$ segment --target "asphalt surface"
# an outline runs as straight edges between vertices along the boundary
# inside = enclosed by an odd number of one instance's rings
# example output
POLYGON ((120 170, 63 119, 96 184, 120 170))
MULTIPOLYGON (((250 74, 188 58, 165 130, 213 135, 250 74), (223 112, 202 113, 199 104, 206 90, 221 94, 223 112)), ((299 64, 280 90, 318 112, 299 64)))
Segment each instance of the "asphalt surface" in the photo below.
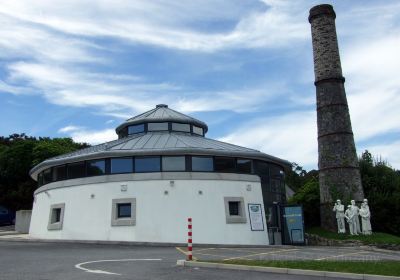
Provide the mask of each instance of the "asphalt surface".
MULTIPOLYGON (((231 280, 242 279, 294 279, 298 280, 307 279, 324 279, 321 277, 317 277, 256 272, 184 267, 176 266, 176 261, 184 258, 184 254, 178 249, 174 247, 152 247, 117 245, 110 245, 55 243, 8 241, 0 241, 0 279, 25 280, 37 279, 44 280, 63 279, 67 280, 74 279, 84 280, 89 279, 192 279, 227 279, 231 280)), ((198 252, 194 251, 195 256, 200 257, 199 253, 207 254, 207 252, 219 253, 224 252, 224 257, 235 258, 241 256, 247 259, 254 251, 262 256, 275 255, 285 249, 266 248, 262 249, 246 248, 199 248, 198 252)), ((306 251, 313 248, 303 247, 298 249, 306 251)), ((223 259, 215 256, 211 259, 223 259)), ((342 253, 340 250, 334 253, 342 253)))
POLYGON ((267 248, 201 248, 195 249, 194 254, 197 259, 202 261, 213 260, 234 260, 238 259, 247 260, 307 260, 330 261, 370 261, 389 260, 400 261, 400 252, 384 250, 379 250, 371 251, 366 248, 352 247, 333 247, 311 246, 271 246, 267 248))

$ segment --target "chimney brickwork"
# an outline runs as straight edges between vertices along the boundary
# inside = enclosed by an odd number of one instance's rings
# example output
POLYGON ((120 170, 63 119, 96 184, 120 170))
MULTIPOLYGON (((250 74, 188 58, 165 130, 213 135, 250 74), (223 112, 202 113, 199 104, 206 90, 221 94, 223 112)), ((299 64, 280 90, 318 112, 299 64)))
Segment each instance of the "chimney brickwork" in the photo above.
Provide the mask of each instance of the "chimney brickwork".
POLYGON ((364 198, 356 151, 347 101, 342 73, 335 23, 336 15, 331 5, 324 4, 313 7, 310 11, 309 21, 311 24, 315 79, 317 106, 318 144, 319 159, 318 163, 319 171, 321 226, 326 229, 332 230, 336 229, 336 220, 332 209, 334 200, 341 199, 346 203, 353 199, 360 201, 364 198))

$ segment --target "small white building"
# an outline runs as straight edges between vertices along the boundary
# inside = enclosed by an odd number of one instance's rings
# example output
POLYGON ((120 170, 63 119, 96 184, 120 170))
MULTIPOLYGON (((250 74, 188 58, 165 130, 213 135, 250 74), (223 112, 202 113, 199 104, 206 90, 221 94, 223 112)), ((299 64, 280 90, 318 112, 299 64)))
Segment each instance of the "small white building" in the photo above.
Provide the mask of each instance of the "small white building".
POLYGON ((33 238, 71 240, 89 240, 176 243, 185 243, 187 236, 187 217, 193 218, 193 242, 199 244, 227 244, 260 245, 270 244, 269 234, 280 229, 276 205, 285 201, 284 169, 290 166, 289 162, 254 150, 206 138, 208 128, 205 123, 170 109, 167 105, 160 104, 154 109, 127 120, 116 128, 117 140, 98 145, 49 159, 35 166, 30 172, 31 177, 38 181, 39 187, 35 192, 32 216, 29 235, 33 238))

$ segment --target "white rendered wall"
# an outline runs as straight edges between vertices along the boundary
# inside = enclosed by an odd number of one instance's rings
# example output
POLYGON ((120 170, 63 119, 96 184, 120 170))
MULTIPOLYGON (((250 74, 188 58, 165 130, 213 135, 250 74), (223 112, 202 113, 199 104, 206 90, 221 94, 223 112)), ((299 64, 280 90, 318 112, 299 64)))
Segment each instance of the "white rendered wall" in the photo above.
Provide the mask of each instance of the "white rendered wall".
POLYGON ((258 203, 263 205, 260 182, 209 180, 175 180, 172 187, 169 180, 151 180, 142 181, 110 182, 52 189, 37 194, 34 201, 30 231, 30 236, 34 238, 53 239, 129 241, 146 242, 162 242, 183 243, 187 242, 187 217, 193 217, 193 242, 207 244, 224 244, 265 245, 269 244, 266 224, 264 218, 264 231, 251 231, 247 203, 258 203), (111 226, 112 199, 118 198, 136 198, 136 226, 111 226), (247 222, 242 224, 226 224, 224 197, 243 197, 245 204, 245 215, 247 222), (47 230, 48 225, 50 206, 59 203, 65 203, 64 221, 62 230, 47 230), (127 191, 121 191, 121 185, 127 185, 127 191), (250 184, 251 190, 247 190, 250 184))

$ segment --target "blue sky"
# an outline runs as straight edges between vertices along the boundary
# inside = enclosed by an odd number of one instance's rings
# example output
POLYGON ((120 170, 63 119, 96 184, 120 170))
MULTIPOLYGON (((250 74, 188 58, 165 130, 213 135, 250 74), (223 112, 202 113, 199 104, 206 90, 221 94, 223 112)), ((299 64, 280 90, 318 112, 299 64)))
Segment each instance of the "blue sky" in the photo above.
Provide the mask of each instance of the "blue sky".
MULTIPOLYGON (((113 0, 70 0, 66 1, 40 0, 14 0, 3 2, 0 7, 0 100, 1 111, 0 135, 7 136, 12 133, 24 133, 34 136, 71 137, 76 141, 96 144, 116 138, 114 128, 126 119, 162 103, 207 122, 209 126, 209 137, 248 147, 295 162, 309 169, 317 167, 317 141, 314 81, 310 27, 307 19, 309 9, 321 1, 250 0, 131 1, 113 0)), ((333 5, 337 15, 336 21, 343 72, 358 154, 367 149, 387 160, 396 168, 400 170, 400 1, 342 1, 325 1, 333 5)))

